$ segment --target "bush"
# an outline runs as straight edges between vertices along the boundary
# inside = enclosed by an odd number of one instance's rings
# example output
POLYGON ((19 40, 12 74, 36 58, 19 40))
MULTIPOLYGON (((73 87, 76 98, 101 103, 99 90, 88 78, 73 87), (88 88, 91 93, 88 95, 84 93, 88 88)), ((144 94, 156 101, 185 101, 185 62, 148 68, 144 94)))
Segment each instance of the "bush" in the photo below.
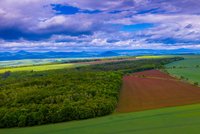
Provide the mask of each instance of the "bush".
POLYGON ((194 85, 197 86, 200 84, 198 82, 194 82, 194 85))

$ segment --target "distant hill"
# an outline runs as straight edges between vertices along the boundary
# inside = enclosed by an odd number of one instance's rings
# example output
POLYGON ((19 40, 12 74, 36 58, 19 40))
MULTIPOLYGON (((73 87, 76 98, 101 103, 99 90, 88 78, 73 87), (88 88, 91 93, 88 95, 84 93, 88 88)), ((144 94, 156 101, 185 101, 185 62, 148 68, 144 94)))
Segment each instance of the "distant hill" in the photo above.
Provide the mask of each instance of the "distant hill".
POLYGON ((80 58, 89 57, 98 56, 91 53, 83 52, 52 52, 54 51, 46 52, 32 52, 20 51, 18 52, 0 52, 0 61, 10 60, 14 60, 29 59, 37 59, 54 58, 80 58))
POLYGON ((102 53, 98 56, 105 57, 114 56, 118 56, 121 55, 117 53, 112 51, 107 51, 102 53))
POLYGON ((184 54, 200 54, 200 50, 184 49, 165 50, 161 50, 143 49, 136 49, 134 50, 117 50, 98 52, 89 52, 85 51, 79 52, 56 52, 52 51, 46 52, 29 52, 21 50, 22 51, 14 52, 0 52, 0 61, 13 60, 32 59, 39 59, 56 58, 83 58, 100 57, 104 57, 123 56, 128 56, 147 55, 165 55, 174 54, 172 55, 179 54, 177 55, 184 54))
POLYGON ((161 50, 145 49, 137 49, 133 50, 118 50, 112 51, 118 53, 122 55, 136 56, 139 55, 185 55, 189 54, 187 55, 196 54, 200 54, 200 48, 199 50, 189 49, 179 49, 165 50, 161 50))

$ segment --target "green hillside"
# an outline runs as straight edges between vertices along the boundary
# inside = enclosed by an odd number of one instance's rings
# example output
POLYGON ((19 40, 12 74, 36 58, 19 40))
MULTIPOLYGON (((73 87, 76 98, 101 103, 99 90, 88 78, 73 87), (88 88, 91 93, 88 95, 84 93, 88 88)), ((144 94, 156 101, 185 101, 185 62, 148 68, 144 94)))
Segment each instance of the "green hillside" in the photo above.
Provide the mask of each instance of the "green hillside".
POLYGON ((170 74, 179 78, 182 76, 185 80, 187 80, 192 83, 197 82, 200 84, 200 55, 194 55, 192 56, 185 56, 185 60, 183 60, 171 63, 167 65, 166 66, 167 70, 170 74))

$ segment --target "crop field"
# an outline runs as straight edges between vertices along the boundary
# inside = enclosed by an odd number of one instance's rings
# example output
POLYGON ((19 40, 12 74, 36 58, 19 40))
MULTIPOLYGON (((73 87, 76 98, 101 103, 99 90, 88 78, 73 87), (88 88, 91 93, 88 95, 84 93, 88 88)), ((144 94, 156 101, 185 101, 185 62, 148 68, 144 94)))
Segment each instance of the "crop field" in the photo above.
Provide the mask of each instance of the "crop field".
POLYGON ((8 67, 14 67, 23 66, 38 65, 53 63, 56 63, 70 60, 71 59, 57 58, 53 58, 51 59, 33 59, 17 60, 12 60, 4 61, 0 61, 0 66, 1 68, 8 67))
POLYGON ((158 108, 164 107, 175 106, 190 104, 199 103, 200 101, 200 88, 196 86, 186 83, 180 81, 168 75, 157 70, 149 70, 151 71, 146 71, 135 73, 134 74, 129 76, 125 76, 123 79, 123 86, 121 91, 121 95, 119 101, 118 107, 116 111, 121 113, 126 112, 142 111, 142 110, 158 108))
POLYGON ((166 70, 172 75, 182 79, 188 81, 192 83, 195 83, 196 82, 200 84, 200 56, 198 55, 194 55, 192 56, 184 56, 185 60, 183 60, 171 63, 171 64, 166 65, 166 70))
POLYGON ((128 57, 124 56, 126 57, 111 57, 113 58, 107 57, 100 57, 84 58, 55 58, 39 59, 30 59, 18 60, 14 60, 0 61, 0 68, 13 67, 27 66, 36 65, 53 64, 65 63, 69 63, 73 62, 73 63, 89 61, 88 62, 94 61, 94 63, 97 62, 99 63, 100 61, 103 62, 115 60, 132 59, 135 57, 128 57))
POLYGON ((153 59, 166 58, 172 57, 173 56, 163 55, 148 55, 144 56, 137 56, 136 59, 153 59))
MULTIPOLYGON (((32 65, 45 64, 50 63, 46 60, 40 60, 34 59, 36 60, 16 60, 4 61, 0 61, 0 66, 1 68, 8 67, 12 67, 23 66, 32 65)), ((53 62, 52 60, 51 62, 53 62)))
POLYGON ((5 61, 0 61, 0 73, 3 73, 7 71, 13 72, 24 71, 41 71, 58 69, 69 68, 79 67, 81 66, 90 65, 101 64, 118 62, 129 61, 139 60, 146 59, 155 59, 170 58, 170 56, 141 56, 137 57, 124 57, 112 58, 92 59, 88 58, 84 59, 70 59, 65 58, 51 59, 42 59, 24 60, 5 61), (71 62, 69 61, 74 61, 74 62, 75 63, 61 63, 64 62, 71 62), (75 62, 75 61, 77 60, 77 62, 75 62))
POLYGON ((65 64, 60 64, 40 65, 32 66, 18 67, 8 68, 4 68, 0 69, 0 73, 3 73, 7 71, 13 72, 22 71, 39 71, 52 70, 56 69, 71 68, 81 66, 83 66, 83 64, 73 64, 67 63, 65 64))
POLYGON ((86 62, 83 60, 78 61, 80 62, 72 63, 57 63, 57 64, 55 63, 43 65, 36 65, 24 66, 12 67, 4 68, 0 68, 0 73, 3 73, 8 71, 12 72, 25 71, 39 71, 52 70, 68 68, 73 68, 82 66, 91 65, 102 64, 109 63, 122 62, 129 61, 133 61, 137 59, 134 58, 124 58, 120 59, 101 59, 92 61, 92 59, 90 62, 90 60, 86 62))
POLYGON ((32 59, 16 60, 0 61, 0 68, 11 67, 27 66, 36 65, 41 65, 55 63, 53 64, 60 63, 73 61, 86 60, 93 60, 98 58, 48 58, 46 59, 32 59))
POLYGON ((96 134, 134 134, 191 134, 199 134, 200 128, 200 103, 195 105, 179 106, 178 107, 166 108, 154 110, 149 110, 140 112, 121 114, 110 115, 110 116, 92 119, 87 120, 70 122, 66 123, 62 123, 32 127, 22 128, 0 129, 0 134, 67 134, 91 134, 89 133, 96 134))

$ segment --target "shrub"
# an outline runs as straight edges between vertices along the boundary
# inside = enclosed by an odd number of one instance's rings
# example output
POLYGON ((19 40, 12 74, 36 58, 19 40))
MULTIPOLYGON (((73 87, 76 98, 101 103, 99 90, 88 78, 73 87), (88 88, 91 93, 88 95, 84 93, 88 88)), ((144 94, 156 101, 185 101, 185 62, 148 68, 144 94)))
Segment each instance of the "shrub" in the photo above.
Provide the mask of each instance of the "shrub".
POLYGON ((197 86, 200 84, 198 82, 194 82, 194 85, 197 86))

